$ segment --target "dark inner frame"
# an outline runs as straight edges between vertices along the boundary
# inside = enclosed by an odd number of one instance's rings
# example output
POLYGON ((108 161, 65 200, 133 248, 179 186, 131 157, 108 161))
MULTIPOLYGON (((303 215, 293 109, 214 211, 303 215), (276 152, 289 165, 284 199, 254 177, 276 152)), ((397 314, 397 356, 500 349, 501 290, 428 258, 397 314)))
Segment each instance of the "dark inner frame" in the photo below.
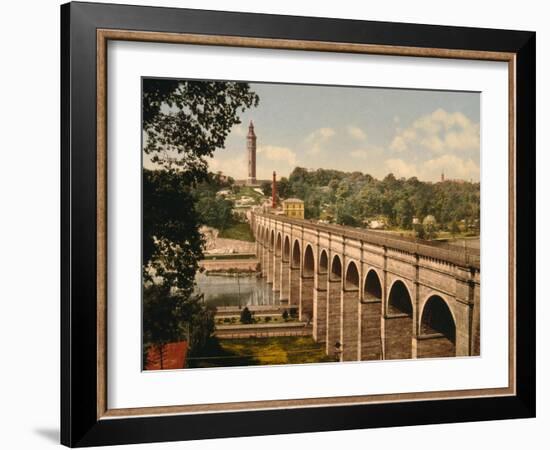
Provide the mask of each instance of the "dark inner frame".
POLYGON ((535 103, 535 33, 531 32, 271 15, 85 3, 70 3, 61 7, 61 311, 61 443, 70 446, 85 446, 334 430, 454 422, 535 417, 535 303, 531 301, 535 296, 535 103), (107 419, 97 419, 97 266, 97 206, 96 71, 97 29, 114 29, 299 40, 503 52, 516 54, 516 240, 516 293, 520 294, 516 303, 516 395, 492 397, 288 409, 107 419))

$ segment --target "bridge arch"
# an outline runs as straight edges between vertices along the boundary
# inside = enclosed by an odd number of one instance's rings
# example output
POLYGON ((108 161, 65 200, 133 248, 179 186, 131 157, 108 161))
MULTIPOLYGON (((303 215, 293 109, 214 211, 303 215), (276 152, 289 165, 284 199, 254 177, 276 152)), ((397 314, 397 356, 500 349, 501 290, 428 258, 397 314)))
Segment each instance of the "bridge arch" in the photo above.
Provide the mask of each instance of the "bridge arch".
POLYGON ((375 269, 370 269, 367 274, 365 278, 364 285, 364 298, 366 301, 373 300, 382 301, 382 286, 379 275, 375 269))
POLYGON ((328 273, 328 255, 327 250, 323 249, 320 254, 319 261, 319 267, 318 269, 319 273, 324 274, 328 273))
POLYGON ((332 259, 331 265, 330 276, 331 281, 337 281, 341 280, 342 274, 342 264, 339 255, 334 255, 332 259))
POLYGON ((270 236, 270 247, 269 247, 272 252, 274 250, 275 232, 272 228, 270 236))
POLYGON ((275 248, 275 255, 278 257, 280 257, 282 253, 282 236, 280 232, 278 233, 277 234, 277 238, 275 248))
POLYGON ((284 262, 289 262, 290 260, 290 255, 291 251, 290 246, 290 239, 288 235, 284 237, 284 244, 283 249, 282 258, 284 262))
POLYGON ((334 255, 330 263, 330 268, 328 276, 327 291, 327 335, 326 346, 327 354, 332 355, 341 355, 342 347, 342 336, 340 335, 341 315, 342 276, 342 262, 339 255, 334 255))
POLYGON ((456 355, 456 322, 451 309, 445 299, 438 295, 431 295, 426 301, 421 312, 418 352, 418 357, 448 357, 456 355))
POLYGON ((410 359, 412 355, 413 308, 412 298, 408 289, 402 280, 395 280, 389 291, 386 321, 385 352, 386 359, 410 359))
POLYGON ((291 263, 293 268, 300 268, 301 262, 301 256, 300 243, 298 239, 295 239, 294 242, 292 250, 292 259, 291 263))
POLYGON ((318 256, 318 262, 315 276, 316 278, 315 283, 313 313, 313 336, 315 341, 322 343, 326 343, 327 337, 327 282, 329 267, 329 259, 327 249, 321 249, 321 250, 318 256))
POLYGON ((300 309, 299 314, 300 320, 304 320, 308 322, 313 318, 313 303, 315 283, 314 284, 315 268, 315 261, 313 247, 309 244, 305 244, 305 249, 303 257, 302 272, 300 299, 300 309))
POLYGON ((315 271, 315 262, 313 249, 311 245, 307 244, 305 248, 302 272, 304 276, 313 276, 315 271))
POLYGON ((343 347, 342 359, 345 361, 353 361, 358 359, 358 318, 360 295, 360 278, 358 266, 355 261, 350 261, 347 265, 344 280, 344 289, 342 293, 343 314, 342 315, 343 325, 342 329, 343 347))
POLYGON ((359 284, 360 286, 359 277, 359 271, 355 262, 351 260, 347 266, 344 287, 347 290, 359 290, 359 284))
POLYGON ((382 284, 378 272, 372 268, 368 272, 364 279, 363 288, 363 301, 361 307, 361 325, 360 330, 361 336, 360 340, 361 344, 361 360, 378 360, 382 358, 381 332, 382 302, 382 284))
MULTIPOLYGON (((300 270, 302 261, 301 254, 300 241, 297 239, 295 239, 292 244, 290 256, 290 280, 289 303, 291 306, 291 308, 296 308, 299 312, 300 306, 300 297, 301 285, 300 270)), ((295 309, 291 309, 292 312, 295 309)))
POLYGON ((413 311, 413 306, 412 297, 407 286, 403 281, 398 279, 393 282, 390 289, 388 299, 388 314, 406 314, 412 317, 413 311))

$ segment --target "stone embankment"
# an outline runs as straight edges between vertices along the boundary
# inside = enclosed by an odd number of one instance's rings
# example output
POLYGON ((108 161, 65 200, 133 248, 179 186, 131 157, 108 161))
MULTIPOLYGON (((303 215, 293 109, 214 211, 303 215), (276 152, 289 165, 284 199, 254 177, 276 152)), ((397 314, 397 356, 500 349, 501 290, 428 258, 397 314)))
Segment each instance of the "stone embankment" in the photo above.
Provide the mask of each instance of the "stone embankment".
POLYGON ((199 262, 199 266, 205 270, 207 274, 220 273, 229 275, 232 273, 240 273, 245 272, 247 273, 259 271, 259 260, 256 258, 252 258, 248 259, 213 259, 203 260, 199 262))

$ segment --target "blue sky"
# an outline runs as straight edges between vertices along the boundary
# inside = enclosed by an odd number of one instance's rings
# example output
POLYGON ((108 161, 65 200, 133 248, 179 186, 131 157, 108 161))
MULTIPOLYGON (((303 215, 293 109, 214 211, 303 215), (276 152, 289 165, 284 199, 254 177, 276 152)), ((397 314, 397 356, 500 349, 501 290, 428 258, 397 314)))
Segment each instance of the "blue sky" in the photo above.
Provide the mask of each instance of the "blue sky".
POLYGON ((260 97, 259 106, 241 113, 242 123, 232 129, 223 149, 218 149, 209 161, 210 171, 220 171, 237 179, 247 178, 246 139, 249 121, 254 122, 257 139, 257 179, 270 179, 274 169, 279 177, 286 176, 297 166, 313 169, 321 168, 368 173, 377 178, 382 178, 391 172, 399 178, 415 176, 424 181, 438 181, 443 170, 445 177, 479 181, 480 141, 480 93, 355 87, 250 83, 251 87, 260 97))
POLYGON ((480 98, 478 93, 347 87, 251 83, 251 88, 260 96, 260 105, 241 114, 242 124, 233 128, 226 142, 225 149, 219 149, 209 164, 213 171, 220 170, 237 179, 246 178, 246 135, 249 121, 253 119, 257 137, 257 178, 270 180, 273 169, 277 171, 278 177, 287 176, 296 165, 312 169, 327 168, 368 173, 379 179, 391 172, 402 177, 417 176, 420 180, 437 181, 444 170, 445 177, 479 181, 480 144, 479 140, 480 98))

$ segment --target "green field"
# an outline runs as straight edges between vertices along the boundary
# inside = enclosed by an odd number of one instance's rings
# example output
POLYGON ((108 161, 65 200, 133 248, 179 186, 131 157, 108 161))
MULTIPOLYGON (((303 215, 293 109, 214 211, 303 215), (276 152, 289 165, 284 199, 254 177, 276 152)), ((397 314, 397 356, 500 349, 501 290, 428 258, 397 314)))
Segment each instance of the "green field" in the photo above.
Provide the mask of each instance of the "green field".
POLYGON ((227 228, 220 232, 219 237, 222 238, 234 239, 244 241, 254 242, 255 240, 249 225, 248 223, 236 223, 231 226, 227 228))
POLYGON ((335 359, 325 355, 325 346, 317 343, 309 336, 297 336, 292 337, 247 338, 243 339, 224 339, 214 340, 210 348, 206 350, 204 355, 196 356, 188 358, 188 367, 196 368, 259 365, 292 364, 334 362, 335 359))

